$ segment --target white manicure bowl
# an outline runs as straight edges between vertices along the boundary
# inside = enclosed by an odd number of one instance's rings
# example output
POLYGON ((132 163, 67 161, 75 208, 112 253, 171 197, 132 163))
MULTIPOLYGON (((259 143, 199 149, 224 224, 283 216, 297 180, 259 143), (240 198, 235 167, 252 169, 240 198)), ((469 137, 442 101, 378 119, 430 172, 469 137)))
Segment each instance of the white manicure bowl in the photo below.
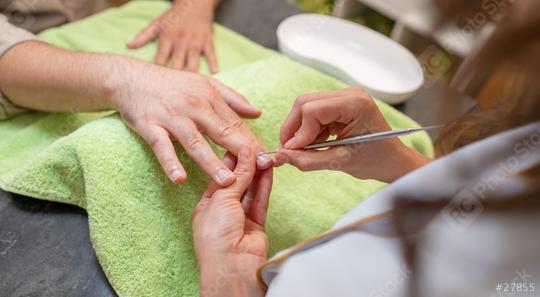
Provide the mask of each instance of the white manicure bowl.
POLYGON ((404 47, 387 37, 375 31, 361 25, 335 17, 315 14, 300 14, 285 19, 280 25, 277 30, 279 45, 281 52, 300 62, 318 69, 349 84, 361 86, 372 96, 391 104, 401 103, 412 96, 423 84, 424 80, 422 68, 414 56, 404 47))

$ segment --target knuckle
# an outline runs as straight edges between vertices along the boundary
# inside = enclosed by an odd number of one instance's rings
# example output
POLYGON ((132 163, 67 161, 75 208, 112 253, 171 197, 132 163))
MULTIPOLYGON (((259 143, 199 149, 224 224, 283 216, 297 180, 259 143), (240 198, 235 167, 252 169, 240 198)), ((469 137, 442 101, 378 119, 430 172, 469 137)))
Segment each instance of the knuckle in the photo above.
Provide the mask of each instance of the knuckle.
POLYGON ((316 105, 308 102, 309 103, 305 103, 307 104, 302 105, 301 109, 301 113, 304 115, 313 115, 317 112, 317 108, 316 105))
POLYGON ((184 102, 188 107, 197 108, 195 107, 200 107, 201 103, 201 99, 200 101, 199 98, 192 96, 185 96, 184 98, 184 102))
POLYGON ((163 148, 164 146, 164 142, 162 137, 158 134, 152 134, 148 136, 148 142, 151 147, 155 150, 158 150, 163 148))
POLYGON ((234 121, 227 123, 223 125, 219 128, 219 136, 223 138, 229 137, 231 135, 237 132, 244 127, 244 124, 242 120, 238 119, 234 121))
POLYGON ((353 97, 356 101, 357 102, 364 103, 368 103, 373 100, 372 99, 362 88, 358 87, 351 87, 350 90, 354 96, 353 97))
POLYGON ((199 42, 194 42, 189 45, 190 52, 195 53, 201 52, 203 48, 203 45, 199 42))
POLYGON ((354 87, 350 87, 348 90, 356 94, 358 94, 362 96, 366 96, 367 95, 366 91, 362 88, 357 86, 352 86, 354 87))
POLYGON ((304 96, 300 96, 296 98, 295 103, 296 106, 301 106, 307 102, 308 102, 308 98, 304 96))
POLYGON ((187 32, 183 30, 179 30, 180 31, 176 32, 176 35, 179 39, 183 39, 188 37, 188 32, 187 32))
POLYGON ((245 165, 243 166, 238 166, 235 170, 235 174, 238 176, 242 177, 246 177, 250 175, 251 171, 249 167, 250 166, 245 165))
POLYGON ((200 136, 195 134, 196 133, 191 133, 193 134, 189 136, 187 140, 187 149, 190 151, 197 151, 203 144, 204 140, 200 136))
POLYGON ((175 117, 177 116, 181 116, 181 112, 177 105, 175 104, 164 104, 164 109, 166 113, 166 116, 171 116, 175 117))

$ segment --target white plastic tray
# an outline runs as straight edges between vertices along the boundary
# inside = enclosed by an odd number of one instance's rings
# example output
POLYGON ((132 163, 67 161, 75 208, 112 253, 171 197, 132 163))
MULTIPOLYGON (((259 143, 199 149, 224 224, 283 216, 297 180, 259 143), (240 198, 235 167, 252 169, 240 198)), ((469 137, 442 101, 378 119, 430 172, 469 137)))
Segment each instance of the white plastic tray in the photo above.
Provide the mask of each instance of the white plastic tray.
POLYGON ((402 46, 384 35, 358 24, 334 17, 315 14, 300 14, 288 18, 281 23, 277 31, 280 49, 284 53, 292 58, 329 74, 349 84, 362 86, 370 95, 395 105, 409 98, 422 86, 424 79, 422 68, 414 56, 402 46))

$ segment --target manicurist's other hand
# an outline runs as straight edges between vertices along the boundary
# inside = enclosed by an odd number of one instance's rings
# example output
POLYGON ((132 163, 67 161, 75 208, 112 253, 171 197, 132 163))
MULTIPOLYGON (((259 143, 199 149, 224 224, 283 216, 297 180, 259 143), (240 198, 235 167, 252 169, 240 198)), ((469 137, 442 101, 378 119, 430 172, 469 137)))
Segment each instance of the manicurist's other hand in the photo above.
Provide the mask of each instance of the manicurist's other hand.
POLYGON ((214 182, 210 183, 196 207, 192 217, 195 250, 200 269, 201 289, 201 296, 248 296, 252 297, 264 296, 256 280, 256 271, 267 259, 268 242, 264 229, 268 205, 272 184, 272 168, 261 171, 257 170, 256 165, 255 152, 247 147, 240 151, 237 161, 230 153, 226 155, 224 161, 235 173, 237 178, 235 183, 225 188, 221 188, 214 182))
POLYGON ((190 71, 197 72, 199 68, 200 56, 204 55, 207 59, 211 72, 215 73, 219 71, 217 60, 214 48, 213 33, 212 27, 215 7, 219 1, 217 0, 176 0, 168 11, 153 21, 137 35, 127 44, 128 48, 135 49, 143 46, 154 39, 158 39, 158 49, 155 59, 156 63, 163 66, 170 60, 172 68, 179 70, 186 68, 190 71))
POLYGON ((394 138, 350 146, 336 147, 321 151, 303 150, 305 146, 327 140, 332 135, 336 135, 338 139, 369 133, 386 131, 391 129, 379 110, 373 99, 363 90, 357 87, 352 87, 342 90, 309 94, 298 97, 291 111, 285 121, 280 132, 280 139, 281 147, 275 157, 277 166, 289 163, 304 171, 319 170, 325 169, 342 171, 361 179, 375 179, 390 182, 427 163, 429 159, 403 144, 398 138, 394 138))
MULTIPOLYGON (((178 71, 132 59, 123 63, 111 86, 114 108, 120 111, 123 118, 131 128, 144 138, 151 147, 165 172, 173 182, 180 183, 186 180, 187 175, 174 149, 172 140, 176 140, 203 170, 220 186, 226 186, 235 182, 235 175, 216 155, 203 135, 206 135, 219 145, 237 155, 244 146, 257 153, 264 152, 264 147, 240 117, 256 118, 262 114, 260 110, 250 104, 243 96, 214 78, 193 73, 178 71)), ((271 158, 262 154, 258 160, 259 168, 267 168, 273 165, 271 158)))

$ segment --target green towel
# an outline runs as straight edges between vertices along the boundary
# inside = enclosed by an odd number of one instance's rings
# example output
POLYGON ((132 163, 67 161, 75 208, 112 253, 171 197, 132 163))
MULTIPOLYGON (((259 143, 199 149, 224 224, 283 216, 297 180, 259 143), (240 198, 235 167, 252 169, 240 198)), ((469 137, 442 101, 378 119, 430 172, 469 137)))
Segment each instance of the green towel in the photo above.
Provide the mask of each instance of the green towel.
MULTIPOLYGON (((163 173, 149 147, 125 125, 116 113, 50 114, 31 112, 0 123, 0 187, 4 190, 37 198, 77 205, 85 209, 88 214, 92 244, 105 273, 119 296, 196 296, 198 292, 198 271, 193 249, 190 221, 191 212, 209 179, 179 147, 178 153, 190 177, 188 183, 178 186, 172 185, 163 173)), ((247 122, 268 148, 278 145, 278 130, 296 96, 308 92, 338 89, 344 87, 343 83, 259 46, 216 24, 217 53, 223 71, 216 77, 239 91, 265 112, 260 119, 247 122)), ((340 217, 363 199, 385 185, 375 181, 360 181, 339 172, 320 172, 302 173, 289 165, 275 170, 275 184, 271 200, 267 227, 271 254, 327 230, 340 217)), ((168 3, 136 1, 118 9, 112 9, 82 21, 44 32, 41 36, 47 41, 67 48, 124 54, 152 61, 155 44, 136 51, 125 50, 124 43, 134 34, 168 7, 168 3)), ((378 103, 393 128, 418 126, 412 120, 385 104, 378 103)), ((407 144, 427 155, 432 155, 432 145, 426 133, 421 133, 404 138, 407 144)), ((214 146, 221 155, 224 151, 214 146)))

